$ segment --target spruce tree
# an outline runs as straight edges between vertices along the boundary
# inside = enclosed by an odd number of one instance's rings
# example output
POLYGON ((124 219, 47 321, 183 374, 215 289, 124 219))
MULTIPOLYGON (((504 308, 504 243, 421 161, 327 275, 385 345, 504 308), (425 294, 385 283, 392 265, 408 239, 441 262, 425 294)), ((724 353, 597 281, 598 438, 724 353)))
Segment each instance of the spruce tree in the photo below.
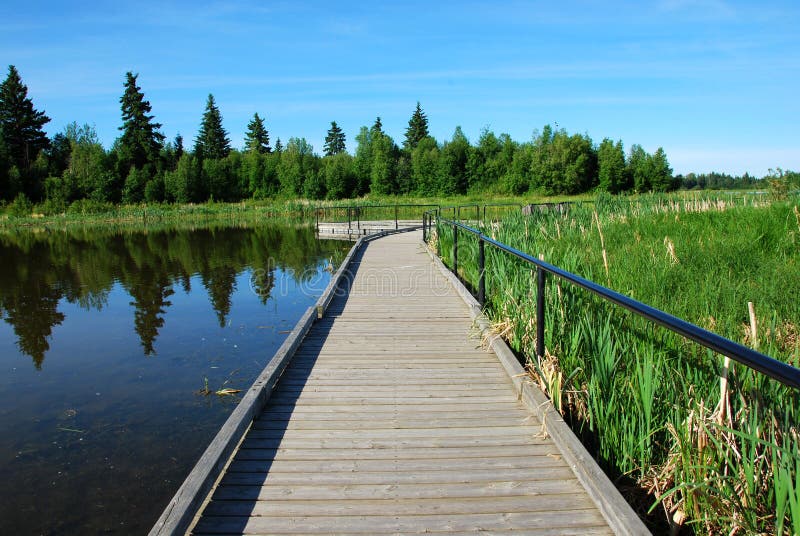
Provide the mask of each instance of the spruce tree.
POLYGON ((248 130, 245 136, 245 150, 249 152, 256 152, 260 154, 270 153, 271 149, 269 145, 269 134, 265 127, 263 119, 256 112, 253 118, 248 124, 248 130))
POLYGON ((426 115, 422 110, 419 102, 417 102, 416 108, 409 121, 409 125, 405 133, 406 138, 404 144, 404 148, 409 151, 415 149, 421 139, 429 136, 428 127, 428 121, 426 115))
POLYGON ((282 153, 284 148, 280 139, 281 138, 277 138, 275 146, 275 152, 278 153, 282 153))
POLYGON ((371 132, 374 133, 383 133, 382 128, 382 122, 380 117, 378 116, 375 121, 375 122, 371 128, 371 132))
POLYGON ((181 134, 177 133, 175 139, 174 143, 175 151, 175 155, 178 160, 183 156, 184 152, 183 138, 181 134))
POLYGON ((123 95, 120 99, 122 113, 123 125, 118 129, 124 132, 119 140, 118 147, 119 162, 118 166, 121 176, 127 177, 131 169, 144 169, 148 164, 152 166, 150 176, 154 172, 165 137, 159 131, 161 124, 153 122, 153 116, 148 114, 152 111, 150 103, 145 99, 140 87, 136 84, 138 76, 130 71, 126 73, 125 90, 123 95))
POLYGON ((335 121, 332 121, 326 137, 324 146, 325 156, 332 156, 341 153, 345 151, 345 134, 338 126, 335 121))
MULTIPOLYGON (((49 141, 42 128, 50 120, 44 113, 35 109, 31 100, 27 95, 27 87, 22 83, 21 78, 17 70, 13 65, 9 65, 8 76, 0 86, 0 148, 5 154, 5 159, 9 167, 16 166, 24 181, 30 172, 33 163, 41 151, 49 146, 49 141)), ((29 195, 37 189, 33 185, 25 184, 25 189, 29 195)), ((0 192, 1 196, 8 192, 0 192)))
POLYGON ((215 103, 213 95, 209 94, 205 110, 198 135, 195 141, 195 154, 201 159, 218 159, 226 157, 230 151, 230 142, 227 134, 222 125, 222 119, 221 114, 215 103))

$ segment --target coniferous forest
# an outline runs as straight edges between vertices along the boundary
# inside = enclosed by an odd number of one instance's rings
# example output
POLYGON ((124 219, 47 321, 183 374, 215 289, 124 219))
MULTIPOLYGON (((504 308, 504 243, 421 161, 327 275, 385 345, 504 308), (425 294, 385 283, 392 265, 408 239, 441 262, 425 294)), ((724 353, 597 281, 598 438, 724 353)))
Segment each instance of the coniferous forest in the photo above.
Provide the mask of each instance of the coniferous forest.
MULTIPOLYGON (((626 149, 621 140, 603 139, 598 145, 586 134, 574 134, 546 125, 528 142, 519 142, 485 129, 473 145, 458 126, 449 140, 438 141, 429 134, 428 119, 419 101, 408 122, 404 139, 398 143, 385 132, 379 116, 371 126, 363 126, 349 147, 344 131, 332 120, 325 139, 323 157, 302 137, 272 140, 264 117, 255 112, 240 149, 236 149, 223 124, 223 114, 210 93, 200 119, 196 137, 191 142, 178 135, 172 140, 166 140, 134 73, 126 72, 119 101, 121 113, 120 135, 109 150, 102 146, 93 127, 72 123, 49 139, 42 128, 51 120, 35 107, 17 69, 9 65, 7 76, 0 86, 0 202, 39 203, 44 212, 57 213, 78 200, 108 203, 236 201, 244 199, 284 198, 329 199, 353 198, 369 194, 392 195, 444 196, 481 192, 518 195, 530 192, 546 195, 577 194, 590 191, 605 191, 610 193, 668 191, 683 188, 731 188, 759 186, 762 180, 746 174, 740 177, 716 173, 675 177, 662 147, 651 153, 635 143, 626 149)), ((788 177, 796 183, 799 174, 789 172, 788 177)))

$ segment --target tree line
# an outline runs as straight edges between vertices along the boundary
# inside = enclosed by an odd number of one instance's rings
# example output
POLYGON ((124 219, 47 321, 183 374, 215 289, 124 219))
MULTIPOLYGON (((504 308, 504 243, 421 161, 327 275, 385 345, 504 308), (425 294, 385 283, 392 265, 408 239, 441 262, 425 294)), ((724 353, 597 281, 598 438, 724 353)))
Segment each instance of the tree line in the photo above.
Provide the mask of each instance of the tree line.
POLYGON ((352 154, 347 151, 345 134, 333 120, 325 138, 324 153, 321 157, 303 137, 292 137, 284 145, 278 137, 273 146, 264 119, 256 112, 248 125, 242 149, 234 149, 213 95, 209 95, 193 147, 185 147, 181 134, 167 142, 137 81, 138 75, 128 71, 122 88, 120 135, 109 150, 104 149, 93 127, 71 123, 49 140, 42 128, 49 120, 44 112, 36 110, 15 66, 9 66, 7 77, 0 87, 0 200, 10 201, 19 198, 45 203, 55 210, 82 199, 111 203, 235 201, 247 198, 289 198, 330 199, 353 198, 368 194, 438 196, 482 192, 520 195, 530 191, 547 195, 574 194, 595 190, 613 193, 663 191, 683 188, 748 185, 755 178, 706 175, 674 176, 663 148, 650 153, 634 143, 626 153, 621 140, 604 139, 596 145, 587 134, 573 134, 546 124, 529 142, 519 142, 485 129, 473 145, 458 126, 449 140, 438 141, 429 134, 427 117, 418 101, 400 146, 384 130, 379 116, 371 126, 360 127, 352 154))

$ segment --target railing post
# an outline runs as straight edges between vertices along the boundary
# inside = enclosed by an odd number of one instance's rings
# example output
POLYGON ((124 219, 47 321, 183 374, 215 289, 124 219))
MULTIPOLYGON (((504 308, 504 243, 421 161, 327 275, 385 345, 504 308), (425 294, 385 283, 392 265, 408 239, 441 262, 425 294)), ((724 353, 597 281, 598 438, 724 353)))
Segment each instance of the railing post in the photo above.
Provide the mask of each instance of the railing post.
POLYGON ((347 209, 348 229, 348 234, 350 234, 351 228, 351 207, 348 206, 347 209))
POLYGON ((427 221, 428 215, 425 211, 423 214, 422 226, 423 224, 423 242, 427 243, 427 221))
POLYGON ((479 204, 477 204, 475 205, 476 211, 476 225, 480 220, 480 208, 479 204))
POLYGON ((398 230, 398 207, 399 206, 395 205, 395 226, 395 230, 398 230))
POLYGON ((537 302, 536 306, 537 316, 537 324, 536 328, 537 332, 536 347, 536 352, 537 356, 540 360, 544 358, 545 349, 544 340, 544 331, 545 301, 545 272, 542 268, 537 266, 537 302))
POLYGON ((485 245, 482 236, 478 235, 478 242, 479 246, 478 255, 479 282, 478 286, 478 302, 482 308, 485 304, 485 245))
POLYGON ((453 271, 458 277, 457 270, 458 265, 457 261, 458 257, 457 258, 458 232, 457 227, 454 223, 453 228, 453 271))
POLYGON ((317 207, 315 210, 316 214, 316 233, 319 234, 319 210, 321 210, 317 207))

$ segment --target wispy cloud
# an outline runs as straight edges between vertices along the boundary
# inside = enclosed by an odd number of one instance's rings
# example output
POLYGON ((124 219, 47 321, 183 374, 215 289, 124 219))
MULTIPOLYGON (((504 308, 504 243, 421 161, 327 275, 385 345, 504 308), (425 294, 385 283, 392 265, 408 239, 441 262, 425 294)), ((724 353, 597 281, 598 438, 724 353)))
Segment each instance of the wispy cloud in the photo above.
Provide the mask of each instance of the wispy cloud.
POLYGON ((727 19, 736 16, 736 10, 728 3, 723 0, 661 0, 658 5, 661 11, 673 13, 695 20, 699 19, 703 20, 723 18, 727 19))

